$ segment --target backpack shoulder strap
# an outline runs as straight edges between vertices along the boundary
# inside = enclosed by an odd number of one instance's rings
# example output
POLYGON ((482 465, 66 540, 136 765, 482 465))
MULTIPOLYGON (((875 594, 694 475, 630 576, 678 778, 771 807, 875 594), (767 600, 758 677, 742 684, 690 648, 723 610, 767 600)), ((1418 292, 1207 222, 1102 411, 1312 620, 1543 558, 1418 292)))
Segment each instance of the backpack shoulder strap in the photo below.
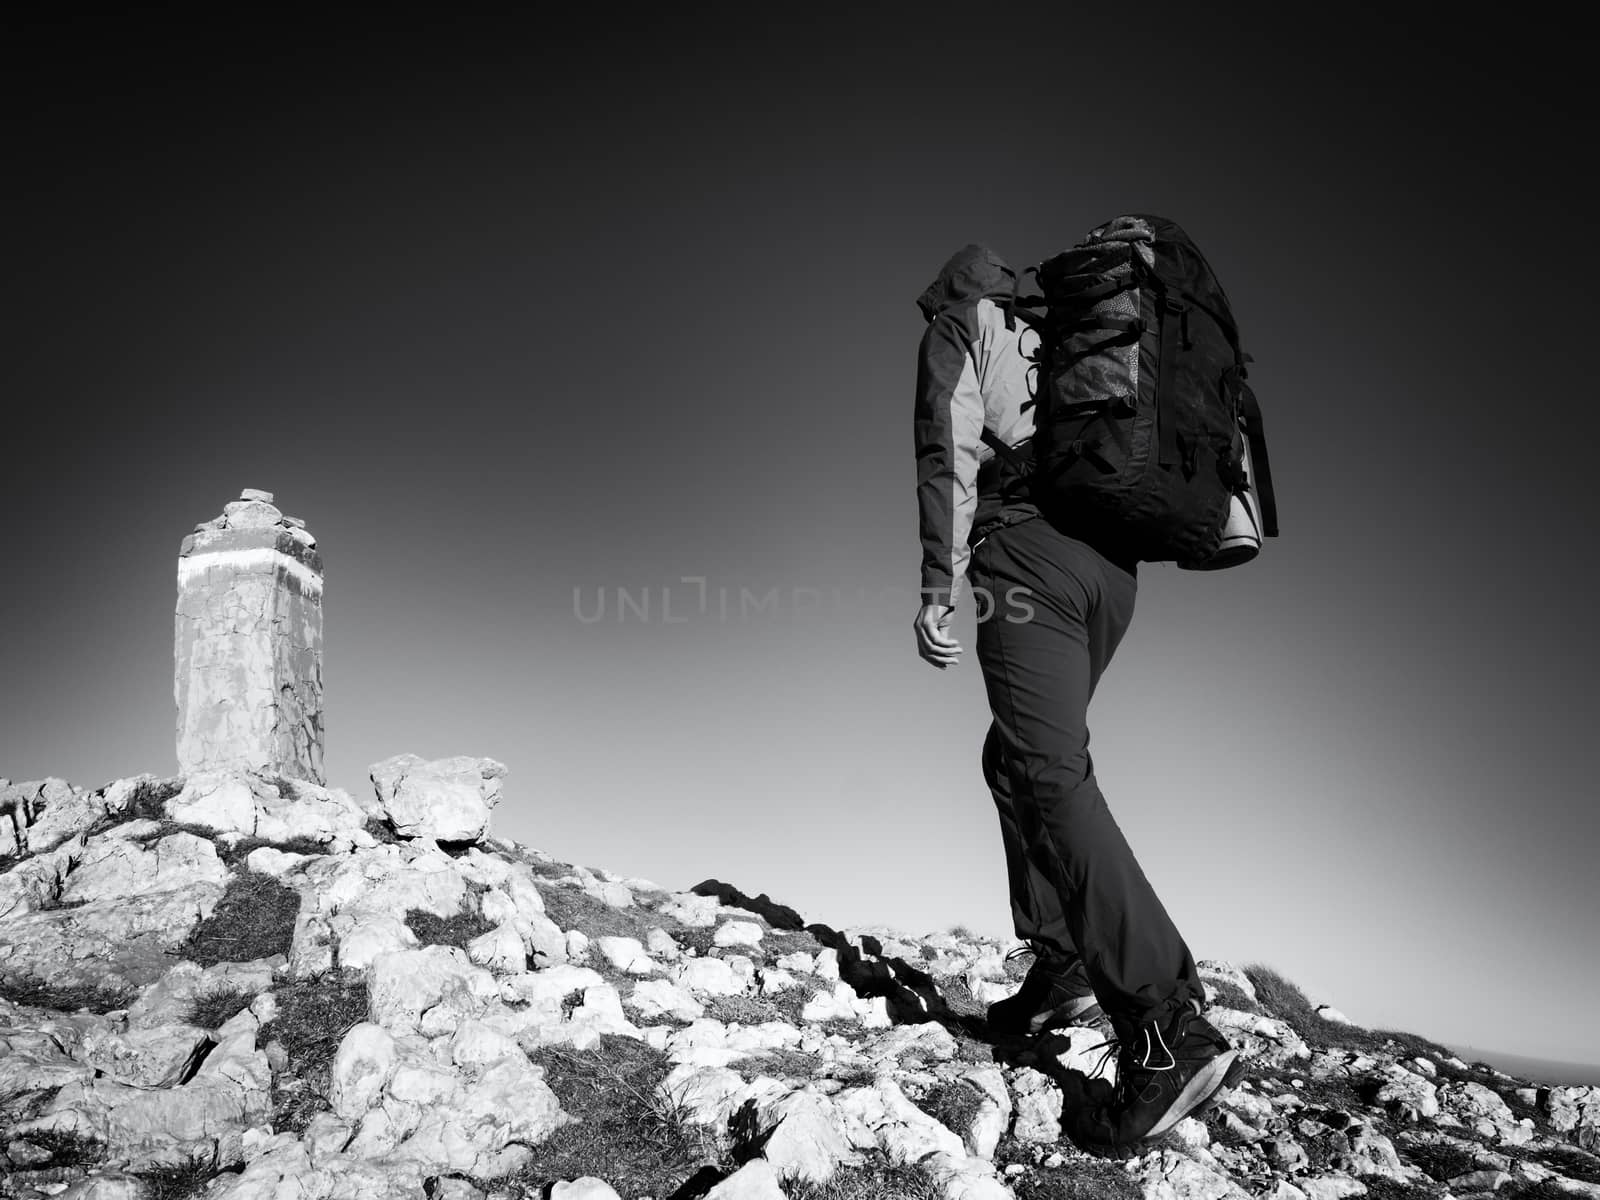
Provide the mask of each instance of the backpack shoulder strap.
POLYGON ((1024 475, 1031 474, 1033 469, 1033 463, 988 428, 984 427, 981 433, 981 440, 993 449, 995 453, 1024 475))

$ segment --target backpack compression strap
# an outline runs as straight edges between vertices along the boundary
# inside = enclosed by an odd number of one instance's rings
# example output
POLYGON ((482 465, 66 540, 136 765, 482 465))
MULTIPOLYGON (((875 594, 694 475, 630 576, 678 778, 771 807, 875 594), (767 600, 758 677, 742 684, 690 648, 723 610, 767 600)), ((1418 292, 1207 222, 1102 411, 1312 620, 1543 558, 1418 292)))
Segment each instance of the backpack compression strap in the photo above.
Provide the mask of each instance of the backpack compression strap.
POLYGON ((1032 474, 1034 463, 1025 458, 996 434, 985 426, 981 432, 981 440, 995 451, 997 455, 1006 461, 1023 475, 1032 474))
POLYGON ((1264 536, 1275 537, 1279 535, 1277 511, 1260 407, 1252 389, 1244 380, 1243 367, 1235 367, 1241 414, 1244 418, 1249 445, 1256 495, 1260 507, 1264 536))

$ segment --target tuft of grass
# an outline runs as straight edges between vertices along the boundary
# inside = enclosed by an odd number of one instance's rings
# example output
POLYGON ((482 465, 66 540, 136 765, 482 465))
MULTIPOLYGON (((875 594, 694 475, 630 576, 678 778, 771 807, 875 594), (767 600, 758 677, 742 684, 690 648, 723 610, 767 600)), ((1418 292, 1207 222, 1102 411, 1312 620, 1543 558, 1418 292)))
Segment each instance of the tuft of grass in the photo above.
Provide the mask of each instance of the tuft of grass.
POLYGON ((364 823, 364 829, 369 834, 380 844, 401 844, 406 840, 399 836, 392 824, 386 819, 380 816, 373 815, 368 817, 364 823))
POLYGON ((187 833, 209 840, 215 846, 220 859, 226 866, 239 867, 253 850, 265 847, 291 853, 312 855, 326 853, 326 847, 315 839, 304 837, 276 840, 251 836, 225 840, 219 837, 216 830, 204 825, 160 818, 157 827, 139 836, 136 840, 140 845, 146 845, 177 833, 187 833))
POLYGON ((859 1166, 843 1166, 825 1183, 798 1181, 786 1185, 789 1200, 942 1200, 945 1192, 935 1177, 920 1164, 895 1164, 880 1155, 874 1155, 870 1161, 859 1166))
POLYGON ((273 1078, 274 1128, 280 1132, 302 1133, 314 1114, 328 1109, 329 1068, 343 1038, 350 1029, 368 1018, 368 1001, 365 980, 359 976, 346 980, 330 973, 285 983, 275 988, 276 1016, 266 1028, 268 1036, 282 1045, 288 1058, 289 1069, 273 1078))
POLYGON ((747 1078, 762 1074, 780 1078, 806 1080, 817 1072, 819 1063, 815 1056, 795 1050, 779 1048, 738 1060, 738 1071, 747 1078))
POLYGON ((1402 1159, 1419 1168, 1432 1178, 1442 1182, 1477 1169, 1475 1155, 1451 1143, 1436 1143, 1408 1140, 1407 1143, 1397 1148, 1402 1159))
POLYGON ((40 1130, 21 1135, 20 1139, 50 1154, 49 1166, 56 1169, 88 1166, 97 1164, 105 1158, 106 1148, 102 1142, 75 1132, 63 1130, 40 1130))
POLYGON ((1301 989, 1270 968, 1260 964, 1252 964, 1243 968, 1255 989, 1263 1011, 1284 1021, 1305 1040, 1315 1045, 1400 1057, 1425 1056, 1436 1062, 1452 1053, 1440 1044, 1408 1032, 1384 1030, 1370 1030, 1360 1026, 1328 1021, 1319 1015, 1301 989))
POLYGON ((982 1107, 984 1097, 980 1091, 968 1081, 959 1079, 941 1083, 930 1090, 922 1098, 910 1097, 917 1107, 944 1126, 964 1138, 982 1107))
POLYGON ((258 848, 270 848, 281 852, 308 855, 322 855, 327 853, 327 845, 309 837, 298 837, 277 841, 253 836, 239 839, 230 846, 219 845, 219 854, 228 865, 242 864, 249 854, 258 848))
POLYGON ((768 930, 763 937, 763 947, 771 960, 793 953, 804 953, 814 956, 825 947, 808 931, 768 930))
POLYGON ((580 1120, 559 1128, 532 1149, 533 1157, 520 1172, 497 1186, 514 1183, 537 1195, 556 1181, 590 1175, 603 1179, 623 1195, 670 1195, 704 1164, 727 1165, 728 1151, 708 1129, 692 1123, 679 1097, 664 1094, 661 1085, 672 1067, 665 1054, 636 1039, 604 1034, 596 1045, 582 1052, 562 1047, 540 1047, 528 1056, 546 1071, 546 1080, 566 1112, 580 1120))
POLYGON ((1436 1200, 1442 1193, 1436 1188, 1408 1184, 1379 1175, 1364 1175, 1359 1179, 1367 1188, 1365 1195, 1371 1200, 1436 1200))
POLYGON ((1495 1193, 1497 1200, 1570 1200, 1572 1193, 1561 1187, 1553 1181, 1548 1180, 1537 1184, 1523 1184, 1513 1183, 1495 1193))
POLYGON ((133 1173, 144 1185, 142 1193, 146 1200, 188 1200, 203 1193, 211 1182, 225 1174, 236 1174, 242 1172, 242 1167, 224 1169, 219 1167, 210 1159, 196 1158, 178 1166, 159 1167, 133 1173))
POLYGON ((255 997, 255 992, 236 984, 224 983, 206 990, 196 995, 191 1002, 186 1018, 188 1023, 209 1030, 215 1030, 250 1005, 255 997))
POLYGON ((245 870, 234 873, 211 916, 198 923, 176 953, 205 967, 225 962, 248 962, 288 953, 301 900, 296 892, 271 876, 245 870))
POLYGON ((165 803, 183 791, 183 782, 178 779, 140 781, 130 796, 126 807, 120 813, 103 815, 92 823, 85 832, 85 839, 96 836, 116 826, 138 820, 166 821, 165 803))
POLYGON ((812 990, 804 988, 793 988, 769 995, 755 996, 744 995, 708 997, 702 1002, 706 1016, 727 1024, 735 1023, 753 1025, 771 1021, 782 1021, 799 1027, 804 1025, 800 1015, 806 1002, 811 998, 812 990))
POLYGON ((959 975, 935 977, 935 982, 939 992, 952 1014, 958 1017, 986 1017, 987 1006, 974 995, 964 977, 959 975))
POLYGON ((697 927, 686 926, 671 935, 685 951, 701 957, 710 956, 718 949, 714 944, 715 926, 697 927))
POLYGON ((528 866, 536 878, 550 882, 554 882, 573 876, 576 870, 573 865, 543 858, 523 850, 519 853, 514 853, 512 857, 528 866))
POLYGON ((642 909, 617 909, 571 885, 539 884, 538 888, 544 901, 548 917, 563 930, 580 929, 592 939, 602 936, 632 937, 644 943, 650 930, 660 924, 658 917, 642 909))
POLYGON ((1070 1159, 1056 1168, 1037 1165, 1030 1147, 1005 1137, 1000 1143, 994 1160, 997 1169, 1018 1163, 1025 1168, 1021 1174, 1003 1177, 1019 1200, 1143 1200, 1143 1191, 1115 1162, 1088 1156, 1070 1159))
POLYGON ((1592 1184, 1600 1184, 1600 1156, 1573 1146, 1553 1146, 1529 1153, 1527 1157, 1568 1177, 1592 1184))
POLYGON ((50 984, 30 975, 0 976, 0 997, 13 1003, 71 1013, 85 1009, 98 1015, 129 1007, 138 996, 138 989, 127 985, 108 985, 101 983, 50 984))
POLYGON ((1208 979, 1205 984, 1212 989, 1214 994, 1213 1005, 1248 1012, 1262 1012, 1261 1007, 1236 985, 1225 980, 1208 979))
POLYGON ((425 910, 412 908, 406 912, 404 921, 422 945, 444 945, 465 948, 471 940, 494 929, 495 925, 474 911, 465 911, 443 918, 425 910))

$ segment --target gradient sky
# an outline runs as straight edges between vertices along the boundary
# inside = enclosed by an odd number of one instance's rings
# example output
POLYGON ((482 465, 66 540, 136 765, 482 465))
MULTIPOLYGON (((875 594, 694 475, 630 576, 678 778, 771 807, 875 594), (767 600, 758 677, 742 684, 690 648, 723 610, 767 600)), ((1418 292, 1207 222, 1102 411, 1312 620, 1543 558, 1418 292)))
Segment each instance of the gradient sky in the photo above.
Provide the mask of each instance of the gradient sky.
POLYGON ((910 630, 918 557, 910 425, 920 290, 954 248, 983 240, 1021 269, 1119 211, 1156 211, 1183 222, 1218 268, 1256 363, 1284 530, 1253 565, 1211 576, 1146 565, 1134 624, 1090 711, 1097 770, 1112 809, 1198 957, 1266 962, 1362 1022, 1530 1056, 1600 1063, 1600 872, 1596 872, 1594 560, 1593 195, 1575 162, 1592 139, 1594 105, 1557 32, 1360 24, 1352 16, 1172 21, 1141 34, 1104 6, 1053 6, 1053 25, 919 6, 915 17, 861 14, 762 26, 673 13, 647 29, 610 16, 586 29, 164 30, 146 26, 37 28, 9 47, 5 508, 0 775, 80 783, 174 769, 171 640, 178 541, 246 486, 269 489, 319 537, 327 565, 325 678, 329 782, 362 792, 368 764, 394 753, 494 755, 512 768, 495 829, 560 857, 684 887, 714 875, 831 923, 1010 933, 999 835, 977 760, 988 717, 975 661, 941 675, 917 659, 910 630), (617 620, 618 588, 653 609, 617 620), (740 616, 740 589, 779 604, 740 616))

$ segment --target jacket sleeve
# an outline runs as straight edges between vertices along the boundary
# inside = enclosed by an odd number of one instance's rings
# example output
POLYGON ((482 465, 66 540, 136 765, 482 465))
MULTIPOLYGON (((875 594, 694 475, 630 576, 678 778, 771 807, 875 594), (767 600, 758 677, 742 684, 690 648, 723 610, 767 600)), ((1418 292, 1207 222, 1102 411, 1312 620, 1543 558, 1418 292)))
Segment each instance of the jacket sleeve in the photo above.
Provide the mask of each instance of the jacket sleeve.
POLYGON ((976 507, 976 480, 984 416, 984 406, 968 334, 973 308, 940 314, 928 327, 920 347, 914 425, 921 552, 922 603, 957 604, 970 552, 967 543, 976 507))

